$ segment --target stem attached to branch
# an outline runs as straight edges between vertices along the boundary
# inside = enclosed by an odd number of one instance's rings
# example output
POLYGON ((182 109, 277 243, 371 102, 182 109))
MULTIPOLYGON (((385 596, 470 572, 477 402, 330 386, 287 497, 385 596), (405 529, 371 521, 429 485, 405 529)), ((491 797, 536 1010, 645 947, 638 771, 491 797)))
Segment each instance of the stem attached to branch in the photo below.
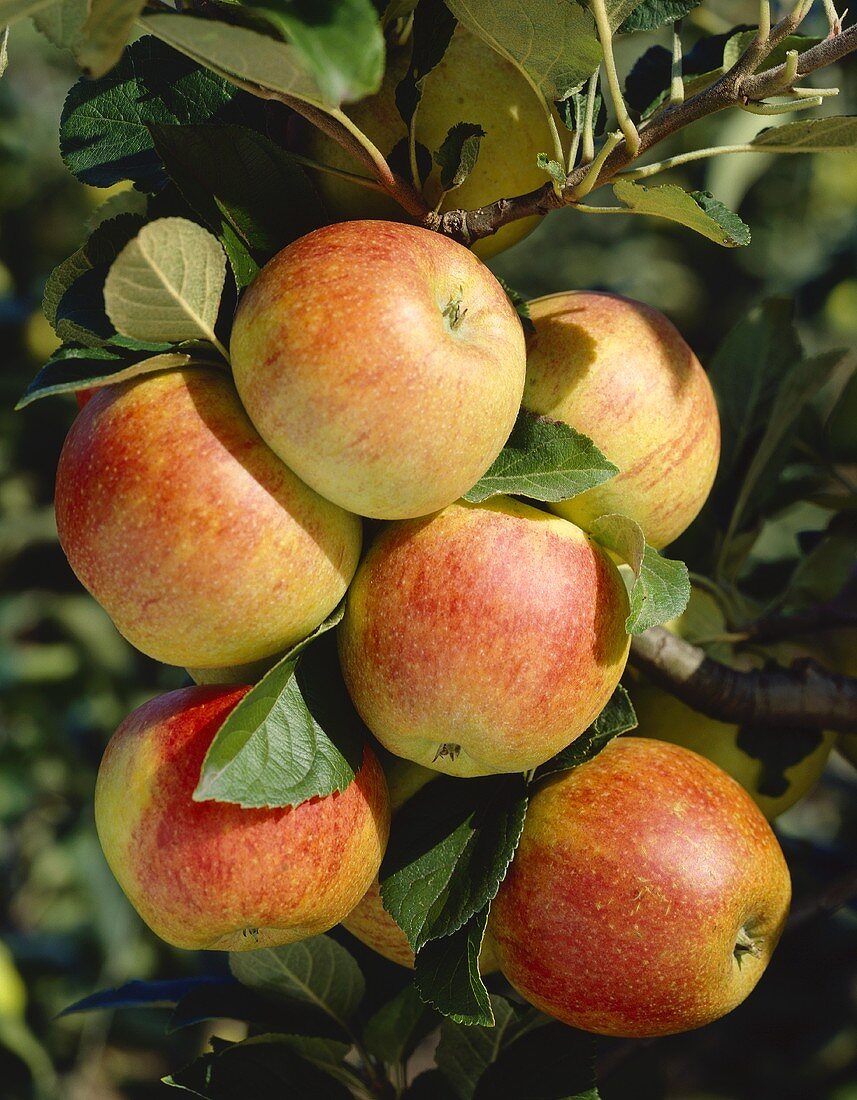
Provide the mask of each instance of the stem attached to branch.
POLYGON ((703 650, 659 627, 648 630, 632 640, 630 661, 653 681, 699 712, 726 723, 751 724, 774 728, 815 728, 857 734, 857 680, 830 672, 811 659, 801 659, 788 668, 771 668, 740 671, 709 658, 703 650))
POLYGON ((685 96, 684 91, 681 31, 681 19, 674 24, 671 70, 670 96, 669 101, 670 105, 677 105, 683 103, 685 96))
POLYGON ((594 137, 595 117, 595 104, 600 73, 599 69, 589 79, 587 87, 587 97, 585 107, 582 143, 582 164, 589 164, 595 157, 594 137))

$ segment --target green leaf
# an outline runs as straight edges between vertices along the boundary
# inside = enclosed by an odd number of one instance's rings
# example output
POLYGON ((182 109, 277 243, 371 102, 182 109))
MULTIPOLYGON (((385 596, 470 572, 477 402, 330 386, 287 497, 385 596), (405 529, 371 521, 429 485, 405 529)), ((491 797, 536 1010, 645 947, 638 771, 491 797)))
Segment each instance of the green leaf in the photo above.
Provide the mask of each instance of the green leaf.
MULTIPOLYGON (((211 800, 224 801, 255 808, 299 805, 311 797, 324 797, 349 787, 362 761, 364 727, 354 711, 338 673, 338 663, 330 645, 321 642, 307 649, 307 641, 296 647, 271 669, 231 712, 207 751, 194 797, 198 801, 211 800)), ((336 615, 326 621, 313 638, 335 625, 336 615)))
POLYGON ((253 129, 236 126, 182 126, 149 124, 154 144, 169 174, 189 204, 219 238, 227 254, 239 288, 247 286, 262 265, 288 243, 326 223, 325 211, 312 182, 300 164, 287 152, 253 129))
POLYGON ((557 3, 553 0, 537 0, 524 4, 517 0, 447 0, 447 5, 460 22, 518 68, 532 85, 550 102, 562 99, 588 79, 601 63, 601 49, 591 14, 575 2, 557 3))
POLYGON ((322 89, 307 68, 301 54, 292 46, 247 28, 191 15, 154 14, 146 16, 140 21, 146 29, 172 47, 246 90, 258 89, 297 99, 327 111, 340 107, 341 100, 322 89))
POLYGON ((598 518, 589 526, 588 534, 630 566, 635 578, 630 594, 630 613, 625 625, 629 633, 636 634, 674 618, 684 610, 690 597, 690 586, 687 569, 684 563, 667 559, 645 543, 642 531, 636 522, 623 515, 609 514, 598 518))
POLYGON ((411 57, 408 71, 396 88, 396 102, 400 115, 408 128, 422 96, 424 80, 442 59, 454 31, 456 20, 443 0, 421 0, 416 6, 411 32, 412 46, 411 57))
POLYGON ((601 712, 589 728, 558 754, 537 769, 535 776, 535 782, 549 775, 570 770, 591 759, 612 739, 636 727, 638 723, 631 701, 625 688, 619 684, 601 712))
POLYGON ((249 1094, 257 1100, 305 1100, 310 1096, 317 1100, 352 1100, 353 1094, 344 1081, 357 1082, 356 1075, 345 1069, 341 1059, 335 1063, 336 1054, 347 1045, 321 1039, 315 1040, 271 1034, 252 1037, 239 1043, 228 1043, 215 1037, 211 1041, 214 1050, 204 1055, 189 1066, 163 1079, 164 1084, 213 1100, 244 1100, 249 1094), (345 1080, 336 1080, 330 1071, 335 1065, 345 1080))
POLYGON ((452 934, 426 943, 415 956, 414 983, 420 996, 445 1016, 462 1024, 493 1026, 494 1020, 490 999, 479 972, 478 961, 489 913, 490 902, 452 934))
POLYGON ((834 515, 818 544, 800 559, 788 583, 783 606, 791 610, 797 610, 833 600, 843 589, 853 572, 857 554, 857 514, 845 511, 834 515))
POLYGON ((415 952, 430 940, 454 934, 495 896, 520 839, 527 807, 526 787, 522 776, 517 774, 464 780, 442 776, 419 791, 400 809, 380 872, 382 904, 404 932, 415 952))
MULTIPOLYGON (((801 35, 789 35, 776 45, 774 50, 765 58, 764 68, 768 69, 779 65, 785 62, 787 52, 795 51, 801 53, 820 42, 820 38, 801 35)), ((733 34, 726 42, 723 53, 723 69, 729 69, 733 67, 756 39, 757 33, 756 29, 745 29, 733 34)))
POLYGON ((365 992, 364 978, 356 962, 346 949, 328 936, 320 935, 288 945, 231 954, 229 960, 230 969, 235 978, 244 985, 268 996, 303 1003, 323 1012, 347 1031, 349 1021, 358 1009, 365 992))
POLYGON ((671 183, 649 188, 628 180, 621 180, 613 184, 613 192, 617 199, 630 209, 638 213, 660 217, 677 222, 726 247, 736 247, 749 244, 751 232, 742 220, 706 192, 688 192, 671 183))
POLYGON ((384 70, 385 44, 378 16, 370 0, 294 0, 287 4, 273 0, 245 0, 233 9, 291 44, 303 68, 310 74, 327 101, 331 103, 347 103, 357 101, 379 90, 384 70))
POLYGON ((840 393, 824 425, 824 446, 835 462, 857 464, 857 370, 854 370, 840 393))
MULTIPOLYGON (((644 0, 604 0, 604 4, 608 20, 611 30, 615 32, 620 25, 626 20, 644 0)), ((591 0, 587 0, 587 6, 591 8, 591 0)))
POLYGON ((58 350, 38 373, 16 405, 16 409, 21 409, 41 398, 125 381, 143 374, 189 366, 195 361, 189 353, 172 351, 152 356, 140 351, 137 358, 115 354, 110 348, 91 348, 63 347, 58 350))
MULTIPOLYGON (((555 106, 560 117, 567 129, 572 132, 582 132, 585 121, 587 90, 575 89, 563 99, 556 101, 555 106)), ((600 92, 596 92, 593 105, 593 133, 596 138, 605 132, 607 119, 605 102, 600 92)))
POLYGON ((104 297, 107 314, 118 332, 134 339, 179 342, 183 340, 205 339, 218 346, 215 329, 226 273, 226 257, 218 241, 206 230, 193 222, 180 218, 163 218, 146 224, 124 248, 111 266, 104 284, 104 297))
POLYGON ((413 984, 408 984, 391 1000, 386 1003, 372 1015, 366 1024, 363 1033, 364 1043, 369 1052, 384 1062, 393 1063, 406 1061, 418 1044, 436 1025, 437 1015, 422 1001, 413 984))
POLYGON ((63 109, 60 128, 60 149, 67 167, 81 182, 105 188, 128 178, 143 190, 156 191, 167 181, 147 127, 149 123, 188 125, 215 122, 263 126, 264 105, 253 97, 237 91, 223 79, 203 69, 150 36, 142 38, 127 49, 119 64, 100 80, 80 79, 71 89, 63 109))
POLYGON ((762 148, 767 152, 814 153, 837 152, 857 152, 857 116, 828 116, 797 121, 763 130, 753 138, 750 144, 762 148))
POLYGON ((572 1029, 555 1021, 550 1021, 515 1038, 500 1051, 497 1058, 481 1077, 472 1100, 520 1100, 525 1096, 530 1100, 599 1100, 596 1078, 597 1041, 595 1036, 572 1029))
POLYGON ((512 1041, 532 1028, 545 1022, 547 1018, 532 1008, 514 1004, 502 997, 492 994, 489 998, 495 1026, 465 1026, 448 1019, 442 1023, 435 1057, 438 1067, 453 1086, 460 1100, 472 1100, 481 1076, 496 1059, 502 1049, 512 1041))
POLYGON ((682 18, 700 4, 701 0, 642 0, 618 27, 619 33, 630 33, 638 31, 651 31, 665 25, 673 23, 682 18))
MULTIPOLYGON (((802 352, 793 321, 794 303, 787 299, 769 299, 749 312, 728 334, 718 350, 710 367, 709 376, 717 397, 721 426, 721 453, 717 484, 723 484, 743 462, 746 450, 767 421, 774 398, 783 377, 801 357, 802 352)), ((730 492, 730 506, 737 490, 730 492)))
MULTIPOLYGON (((751 525, 763 509, 767 498, 775 487, 792 444, 791 432, 807 404, 831 376, 848 352, 840 350, 832 350, 816 357, 802 360, 793 366, 784 379, 768 412, 766 430, 755 449, 733 509, 726 538, 721 553, 721 564, 726 567, 732 536, 751 525)), ((733 573, 743 559, 733 555, 729 569, 733 573)))
POLYGON ((566 172, 564 166, 559 162, 550 158, 546 153, 539 153, 537 156, 537 166, 549 175, 557 188, 561 189, 565 186, 566 180, 566 172))
POLYGON ((482 127, 476 124, 461 122, 451 127, 439 149, 434 153, 434 159, 441 169, 440 182, 443 191, 448 192, 461 186, 475 167, 479 152, 481 140, 486 134, 482 127))
POLYGON ((43 300, 43 312, 62 341, 82 344, 92 347, 103 345, 115 335, 115 329, 105 313, 103 291, 103 284, 113 261, 144 224, 144 218, 135 215, 127 214, 103 222, 94 230, 85 244, 53 270, 46 283, 43 300))
POLYGON ((29 16, 33 16, 38 12, 55 2, 55 0, 0 0, 0 25, 9 25, 29 16))
POLYGON ((464 497, 475 504, 496 494, 516 494, 543 501, 558 501, 567 500, 613 477, 619 470, 600 451, 589 438, 563 423, 522 410, 507 443, 487 472, 464 497))
POLYGON ((101 77, 119 61, 133 27, 145 4, 145 0, 61 0, 38 14, 35 18, 36 27, 58 47, 69 50, 79 65, 88 76, 101 77))

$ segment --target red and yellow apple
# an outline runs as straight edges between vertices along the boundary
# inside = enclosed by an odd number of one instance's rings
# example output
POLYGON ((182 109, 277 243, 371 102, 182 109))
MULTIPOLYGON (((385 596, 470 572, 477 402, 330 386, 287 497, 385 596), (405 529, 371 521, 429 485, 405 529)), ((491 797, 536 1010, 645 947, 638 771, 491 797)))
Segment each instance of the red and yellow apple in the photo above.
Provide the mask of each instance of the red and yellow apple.
POLYGON ((193 795, 207 749, 225 718, 250 688, 190 687, 154 699, 135 710, 117 730, 107 747, 98 775, 95 800, 96 827, 108 864, 140 916, 163 940, 182 948, 238 951, 293 942, 323 932, 339 922, 359 901, 377 873, 386 845, 389 826, 388 792, 381 767, 367 745, 356 778, 342 791, 286 808, 246 809, 231 803, 194 800, 193 795))
POLYGON ((599 1034, 636 1037, 666 1035, 705 1025, 732 1010, 746 998, 764 971, 784 925, 791 894, 788 869, 770 825, 743 789, 715 765, 684 748, 642 738, 624 737, 610 742, 595 758, 573 770, 546 779, 531 799, 521 843, 491 909, 493 942, 502 972, 527 1001, 567 1024, 599 1034))
POLYGON ((314 231, 285 248, 265 266, 240 301, 231 338, 232 369, 241 399, 257 430, 281 459, 321 495, 354 513, 382 519, 408 518, 428 514, 454 501, 472 487, 499 453, 516 419, 523 390, 525 366, 524 330, 502 287, 480 261, 457 243, 424 229, 385 222, 349 222, 314 231))
POLYGON ((677 538, 690 524, 704 504, 716 475, 720 445, 719 417, 712 388, 702 366, 671 322, 655 309, 620 296, 580 291, 555 294, 529 303, 535 332, 529 340, 524 406, 531 411, 561 421, 590 437, 620 471, 615 477, 567 501, 549 505, 552 510, 586 529, 595 518, 608 513, 621 513, 637 521, 650 545, 661 549, 677 538))
POLYGON ((56 509, 60 541, 77 576, 107 611, 122 634, 143 652, 166 663, 205 669, 244 664, 275 655, 309 634, 340 601, 355 570, 361 547, 361 521, 313 492, 269 450, 250 423, 226 374, 214 369, 189 367, 99 389, 79 413, 64 445, 57 474, 56 509))
MULTIPOLYGON (((499 199, 529 192, 546 183, 547 175, 536 165, 539 153, 552 153, 554 145, 545 104, 516 67, 459 24, 441 61, 423 81, 423 92, 415 119, 415 139, 433 155, 441 146, 451 126, 463 121, 480 125, 485 133, 474 169, 460 187, 448 193, 439 206, 441 212, 451 209, 474 209, 499 199)), ((391 49, 381 91, 347 109, 349 117, 387 157, 408 132, 395 103, 395 89, 409 67, 410 45, 391 49)), ((407 216, 401 206, 386 195, 321 170, 313 176, 329 212, 338 220, 372 218, 403 220, 407 216)), ((369 171, 339 144, 319 130, 313 128, 300 148, 317 163, 365 176, 369 171)), ((474 251, 484 259, 512 246, 539 225, 539 217, 517 220, 475 244, 474 251)), ((423 189, 430 208, 441 200, 440 171, 435 163, 423 189)), ((564 132, 561 122, 556 122, 559 133, 564 132)))
POLYGON ((481 505, 458 503, 428 518, 388 525, 375 541, 349 589, 344 619, 338 628, 341 665, 351 697, 370 730, 389 751, 433 769, 462 777, 526 770, 539 765, 575 739, 592 722, 612 694, 626 662, 629 642, 624 626, 629 603, 621 575, 606 553, 573 524, 509 498, 497 497, 481 505))

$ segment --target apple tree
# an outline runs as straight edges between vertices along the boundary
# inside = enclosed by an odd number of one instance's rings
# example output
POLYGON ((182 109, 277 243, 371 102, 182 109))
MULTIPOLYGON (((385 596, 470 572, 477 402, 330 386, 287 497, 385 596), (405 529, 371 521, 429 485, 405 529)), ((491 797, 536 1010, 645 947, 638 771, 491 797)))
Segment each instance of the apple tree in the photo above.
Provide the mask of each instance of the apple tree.
MULTIPOLYGON (((246 1040, 221 1040, 165 1083, 213 1100, 244 1096, 549 1099, 598 1097, 597 1037, 653 1038, 711 1024, 750 996, 785 928, 792 889, 786 860, 769 822, 808 793, 835 746, 857 758, 856 380, 846 351, 806 352, 789 301, 760 302, 724 338, 705 370, 673 323, 646 304, 592 290, 528 300, 485 266, 551 217, 645 217, 676 222, 705 248, 746 248, 752 229, 712 193, 682 187, 669 172, 708 158, 857 152, 857 119, 834 113, 821 70, 846 64, 857 37, 828 0, 773 14, 768 0, 716 33, 695 0, 249 0, 3 0, 3 58, 15 63, 15 22, 27 18, 81 67, 59 120, 61 158, 78 181, 111 191, 85 243, 49 276, 43 310, 61 343, 18 402, 74 395, 80 408, 57 469, 56 522, 70 565, 127 639, 152 658, 188 670, 188 686, 143 704, 121 724, 101 763, 94 812, 105 857, 126 894, 153 931, 181 949, 229 951, 229 970, 96 992, 69 1010, 170 1003, 175 1027, 225 1016, 248 1024, 246 1040), (772 578, 757 553, 770 521, 801 501, 822 514, 804 551, 772 578), (763 116, 755 133, 738 143, 704 146, 694 125, 722 111, 763 116), (394 990, 380 999, 361 961, 373 952, 399 965, 394 990)), ((857 893, 854 875, 829 883, 818 906, 835 908, 857 893)))

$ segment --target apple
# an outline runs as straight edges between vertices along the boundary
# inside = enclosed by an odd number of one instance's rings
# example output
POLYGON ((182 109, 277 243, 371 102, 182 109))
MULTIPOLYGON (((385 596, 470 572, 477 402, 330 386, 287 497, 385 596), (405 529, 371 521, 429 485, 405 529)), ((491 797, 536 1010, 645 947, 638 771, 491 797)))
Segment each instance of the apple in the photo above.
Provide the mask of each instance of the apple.
POLYGON ((746 998, 763 973, 784 926, 791 895, 788 869, 770 825, 743 789, 715 765, 685 748, 643 738, 623 737, 611 741, 595 758, 575 769, 546 779, 531 799, 521 843, 491 909, 493 941, 502 973, 528 1002, 569 1025, 598 1034, 634 1037, 667 1035, 705 1025, 732 1010, 746 998))
POLYGON ((529 303, 535 331, 529 341, 524 406, 533 412, 564 422, 591 438, 620 471, 618 475, 568 501, 550 505, 551 509, 585 529, 595 518, 608 513, 621 513, 637 521, 650 545, 661 549, 676 539, 698 514, 710 491, 718 465, 720 445, 719 419, 712 387, 695 355, 668 319, 647 305, 612 294, 579 291, 556 294, 529 303))
MULTIPOLYGON (((415 139, 433 155, 441 146, 450 128, 461 121, 480 125, 485 133, 474 169, 460 187, 448 193, 440 203, 440 211, 475 208, 536 189, 547 182, 547 176, 537 165, 538 153, 552 153, 554 145, 545 105, 516 67, 459 24, 441 61, 425 79, 415 122, 415 139)), ((392 48, 380 92, 347 109, 350 118, 386 156, 407 136, 407 130, 395 103, 395 88, 408 70, 411 47, 392 48)), ((404 220, 407 216, 402 207, 387 195, 320 170, 313 175, 328 210, 338 220, 373 218, 404 220)), ((323 131, 312 129, 301 149, 313 160, 336 169, 366 176, 369 170, 323 131)), ((474 245, 474 251, 485 259, 517 243, 540 223, 539 217, 517 220, 474 245)), ((430 208, 442 199, 439 167, 434 163, 423 190, 430 208)), ((564 132, 561 122, 555 120, 560 133, 564 132)))
MULTIPOLYGON (((742 730, 737 724, 723 723, 699 713, 639 674, 627 677, 627 686, 637 715, 639 735, 678 744, 701 754, 724 770, 745 788, 769 820, 779 816, 803 797, 817 782, 824 770, 834 744, 834 735, 830 732, 821 733, 816 744, 806 745, 806 732, 774 729, 770 731, 742 730), (770 736, 773 761, 786 759, 785 750, 789 748, 798 759, 793 764, 771 771, 764 760, 765 736, 770 736)), ((724 615, 710 594, 694 585, 688 606, 683 614, 665 625, 672 632, 704 648, 713 657, 736 668, 751 669, 773 659, 786 666, 799 657, 814 656, 808 649, 791 643, 773 644, 762 651, 741 650, 719 639, 729 633, 724 615)))
MULTIPOLYGON (((405 934, 384 907, 381 897, 379 880, 376 878, 363 898, 342 923, 343 927, 364 944, 382 956, 405 967, 414 968, 414 955, 405 934)), ((397 812, 415 793, 431 781, 438 778, 440 773, 394 756, 379 748, 377 754, 387 781, 393 820, 397 812)), ((484 975, 497 969, 490 941, 490 933, 486 932, 479 960, 479 968, 484 975)))
POLYGON ((339 603, 359 561, 361 521, 311 491, 265 445, 246 416, 226 372, 198 367, 148 376, 98 390, 79 413, 63 447, 56 479, 56 513, 60 540, 73 570, 130 642, 156 660, 197 669, 247 664, 277 654, 309 634, 339 603))
POLYGON ((524 383, 525 349, 522 326, 502 287, 478 259, 454 241, 423 229, 386 222, 351 222, 318 229, 286 247, 265 266, 240 301, 231 338, 232 368, 241 400, 258 431, 279 457, 318 493, 349 511, 380 519, 412 518, 440 509, 468 491, 498 455, 517 417, 524 383))
POLYGON ((289 808, 245 809, 230 803, 194 800, 193 795, 207 749, 220 726, 249 687, 188 687, 153 699, 135 710, 121 725, 107 746, 98 774, 95 798, 96 825, 107 862, 134 907, 157 935, 179 948, 239 951, 288 943, 321 933, 339 922, 361 898, 377 873, 386 845, 389 826, 388 794, 382 770, 369 746, 364 747, 363 762, 352 783, 345 790, 289 808))
POLYGON ((607 702, 626 664, 629 642, 624 625, 630 607, 621 574, 605 552, 573 524, 510 498, 496 497, 480 505, 459 502, 428 518, 391 524, 378 535, 350 587, 338 637, 341 665, 350 694, 367 727, 390 752, 439 771, 462 777, 528 770, 547 760, 585 730, 607 702))

